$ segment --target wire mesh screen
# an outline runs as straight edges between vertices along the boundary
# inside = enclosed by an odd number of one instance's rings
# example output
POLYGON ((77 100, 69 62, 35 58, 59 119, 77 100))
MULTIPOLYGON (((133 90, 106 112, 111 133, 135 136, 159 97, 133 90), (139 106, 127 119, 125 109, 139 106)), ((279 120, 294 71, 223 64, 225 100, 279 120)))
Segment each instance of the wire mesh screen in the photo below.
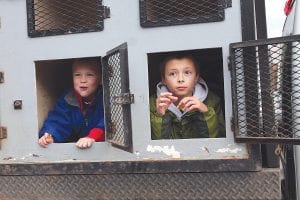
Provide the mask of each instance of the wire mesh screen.
POLYGON ((300 36, 291 36, 289 37, 276 38, 262 41, 256 41, 244 43, 231 44, 232 83, 233 87, 234 117, 234 129, 236 140, 244 142, 250 141, 263 142, 276 142, 280 143, 293 142, 300 143, 300 42, 300 36))
POLYGON ((185 24, 198 23, 213 22, 220 21, 224 20, 224 8, 231 6, 231 0, 212 0, 208 1, 204 0, 181 0, 183 1, 175 0, 140 0, 140 22, 142 27, 146 27, 163 26, 185 24))
POLYGON ((44 36, 65 34, 76 33, 99 31, 103 30, 103 19, 107 17, 107 13, 108 9, 102 5, 102 0, 36 0, 27 0, 28 29, 28 33, 30 37, 35 37, 44 36))
POLYGON ((103 76, 104 96, 106 123, 106 132, 107 140, 114 144, 124 148, 130 148, 131 142, 131 128, 130 101, 128 93, 129 87, 128 83, 127 60, 127 52, 123 45, 120 49, 114 50, 103 58, 103 76))

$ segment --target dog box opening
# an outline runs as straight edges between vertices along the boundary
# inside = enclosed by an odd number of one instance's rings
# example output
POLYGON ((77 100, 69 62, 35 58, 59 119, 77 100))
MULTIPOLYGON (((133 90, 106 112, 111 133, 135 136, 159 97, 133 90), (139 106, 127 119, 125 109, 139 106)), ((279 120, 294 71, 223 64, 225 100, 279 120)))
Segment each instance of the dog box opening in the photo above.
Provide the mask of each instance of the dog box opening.
POLYGON ((66 59, 58 60, 36 61, 35 64, 36 73, 37 95, 38 118, 39 136, 40 138, 47 134, 53 137, 54 142, 62 143, 79 141, 79 139, 88 137, 98 141, 98 135, 101 134, 102 142, 105 138, 104 133, 104 116, 103 99, 101 79, 101 61, 100 57, 88 57, 84 58, 66 59))
POLYGON ((222 48, 211 48, 209 49, 188 50, 180 51, 149 53, 148 56, 149 92, 150 99, 151 137, 152 140, 161 139, 179 139, 202 138, 221 138, 226 136, 224 114, 225 110, 223 72, 222 48))

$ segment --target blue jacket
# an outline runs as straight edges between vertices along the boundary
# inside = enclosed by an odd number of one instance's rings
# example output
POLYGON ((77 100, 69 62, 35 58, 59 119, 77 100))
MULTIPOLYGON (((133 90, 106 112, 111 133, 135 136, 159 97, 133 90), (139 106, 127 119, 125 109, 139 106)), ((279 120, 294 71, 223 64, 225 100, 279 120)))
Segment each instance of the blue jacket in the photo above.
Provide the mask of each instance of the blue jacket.
POLYGON ((55 142, 76 142, 80 138, 84 137, 88 135, 90 130, 94 128, 100 128, 104 131, 104 118, 103 99, 102 88, 97 93, 94 103, 88 107, 85 116, 81 111, 80 107, 80 103, 77 99, 73 90, 69 91, 65 93, 57 100, 55 108, 49 112, 48 116, 43 125, 39 133, 39 137, 43 136, 46 131, 51 134, 55 142))

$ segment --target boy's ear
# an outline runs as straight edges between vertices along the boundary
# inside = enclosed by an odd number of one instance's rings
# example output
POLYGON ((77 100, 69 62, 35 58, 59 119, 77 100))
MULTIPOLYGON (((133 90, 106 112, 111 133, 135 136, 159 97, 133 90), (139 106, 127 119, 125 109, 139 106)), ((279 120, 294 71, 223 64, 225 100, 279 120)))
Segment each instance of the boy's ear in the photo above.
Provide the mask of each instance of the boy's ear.
POLYGON ((196 74, 195 84, 199 81, 200 77, 199 73, 197 76, 196 74))

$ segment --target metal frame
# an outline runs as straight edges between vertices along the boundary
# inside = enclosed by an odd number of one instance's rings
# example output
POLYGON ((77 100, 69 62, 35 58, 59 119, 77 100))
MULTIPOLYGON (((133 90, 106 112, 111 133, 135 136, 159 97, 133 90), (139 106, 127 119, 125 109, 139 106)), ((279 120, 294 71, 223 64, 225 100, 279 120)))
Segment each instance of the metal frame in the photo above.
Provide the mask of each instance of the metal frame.
POLYGON ((12 163, 6 164, 4 163, 0 165, 0 175, 55 175, 64 174, 68 175, 75 174, 102 174, 125 173, 155 173, 198 172, 229 172, 252 171, 261 171, 261 163, 260 148, 251 148, 255 146, 250 146, 249 151, 249 157, 245 159, 235 159, 234 157, 226 159, 212 160, 152 160, 130 161, 97 162, 85 162, 77 161, 65 163, 32 163, 28 164, 20 163, 12 163))
POLYGON ((112 199, 120 200, 137 199, 143 199, 186 200, 212 199, 217 200, 248 199, 263 200, 281 200, 280 182, 278 177, 280 173, 279 169, 265 169, 259 172, 210 173, 177 173, 121 174, 83 175, 25 176, 1 176, 0 183, 1 187, 0 192, 1 199, 10 200, 22 200, 26 199, 35 200, 89 200, 112 199))
POLYGON ((105 120, 106 130, 106 136, 108 141, 122 149, 132 152, 132 135, 131 120, 130 103, 132 103, 130 100, 129 87, 128 64, 128 59, 127 44, 125 43, 109 51, 106 56, 103 57, 102 62, 103 66, 102 71, 104 91, 104 95, 105 113, 106 119, 110 119, 114 113, 111 113, 111 108, 112 102, 116 102, 117 98, 122 100, 118 103, 115 103, 115 106, 119 106, 122 110, 122 118, 123 122, 122 127, 126 127, 122 130, 124 134, 124 142, 120 143, 113 138, 114 131, 112 127, 112 124, 110 120, 105 120), (108 62, 109 58, 117 52, 120 56, 120 64, 119 68, 120 76, 120 84, 121 94, 111 94, 109 86, 110 81, 109 77, 115 75, 108 62), (111 95, 119 95, 117 97, 111 95), (129 97, 126 101, 125 97, 129 97))
MULTIPOLYGON (((251 171, 255 172, 261 170, 261 158, 260 145, 254 145, 250 144, 248 147, 249 156, 244 159, 237 159, 234 157, 224 159, 212 160, 148 160, 126 161, 100 162, 93 162, 71 161, 67 163, 15 163, 9 162, 0 164, 0 175, 23 175, 27 176, 46 175, 71 175, 81 174, 85 175, 88 174, 92 175, 99 174, 114 174, 121 173, 119 174, 130 173, 155 173, 198 172, 238 172, 251 171)), ((241 0, 242 20, 242 25, 241 29, 243 34, 250 34, 255 32, 254 26, 248 26, 247 21, 252 15, 249 16, 246 11, 252 10, 246 5, 252 0, 241 0)), ((33 1, 31 0, 27 0, 27 3, 33 1)), ((29 16, 29 18, 33 16, 29 16)))
POLYGON ((73 28, 64 30, 60 29, 56 29, 46 30, 39 31, 35 30, 35 22, 34 5, 34 1, 36 0, 26 0, 27 10, 27 20, 28 36, 33 38, 36 37, 41 37, 58 35, 62 35, 80 33, 91 32, 102 31, 104 28, 104 19, 108 17, 109 17, 110 13, 109 9, 107 7, 103 6, 102 5, 102 0, 97 0, 98 2, 97 4, 99 13, 98 17, 99 17, 98 21, 95 27, 83 28, 77 29, 79 28, 73 28))
POLYGON ((223 9, 218 10, 218 16, 198 16, 197 18, 193 17, 176 18, 170 19, 160 20, 154 21, 150 21, 147 19, 146 8, 146 1, 148 0, 139 0, 140 19, 140 23, 142 27, 155 27, 162 26, 181 25, 186 24, 203 23, 214 22, 223 21, 225 17, 225 13, 224 9, 228 7, 231 7, 232 3, 231 0, 217 0, 222 7, 223 9))
MULTIPOLYGON (((239 137, 238 130, 239 130, 238 125, 237 103, 236 102, 237 97, 236 90, 236 86, 234 83, 236 82, 236 78, 235 76, 236 72, 234 67, 232 67, 232 101, 234 102, 233 107, 234 121, 233 128, 234 126, 235 140, 236 142, 259 143, 285 143, 300 144, 300 138, 283 138, 277 137, 279 138, 269 137, 239 137)), ((234 55, 233 54, 233 49, 237 48, 250 47, 256 47, 256 46, 280 43, 290 43, 296 41, 300 41, 300 35, 293 35, 295 36, 277 37, 279 38, 263 39, 250 41, 235 43, 230 45, 230 55, 234 55)), ((230 60, 230 64, 234 62, 233 57, 231 56, 230 60)), ((245 77, 246 79, 246 74, 245 77)), ((257 103, 258 105, 258 100, 257 103)))

